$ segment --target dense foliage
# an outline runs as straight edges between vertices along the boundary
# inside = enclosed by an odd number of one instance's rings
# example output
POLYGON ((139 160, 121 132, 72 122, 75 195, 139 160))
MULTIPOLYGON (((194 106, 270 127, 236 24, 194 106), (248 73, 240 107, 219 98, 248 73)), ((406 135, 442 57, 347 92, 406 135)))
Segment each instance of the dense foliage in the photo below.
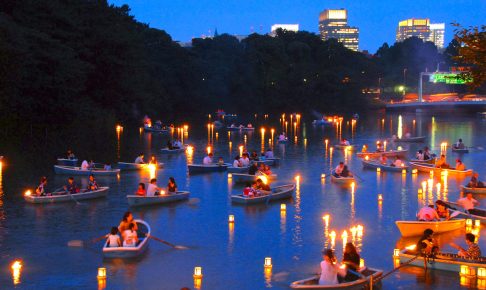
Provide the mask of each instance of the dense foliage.
POLYGON ((167 121, 202 116, 219 108, 238 113, 266 113, 287 111, 318 112, 352 112, 365 110, 374 95, 361 92, 380 86, 386 89, 403 83, 402 75, 405 68, 409 79, 405 81, 407 86, 416 87, 418 72, 427 68, 431 71, 444 58, 431 43, 424 43, 418 39, 410 39, 389 47, 386 43, 374 57, 348 50, 335 40, 321 41, 317 35, 305 32, 298 33, 279 31, 276 37, 254 34, 240 42, 235 37, 225 34, 212 38, 194 39, 192 48, 182 48, 165 32, 136 21, 127 6, 116 7, 108 4, 106 0, 2 0, 0 4, 0 110, 2 126, 21 123, 46 125, 105 119, 111 121, 140 122, 144 114, 167 121))

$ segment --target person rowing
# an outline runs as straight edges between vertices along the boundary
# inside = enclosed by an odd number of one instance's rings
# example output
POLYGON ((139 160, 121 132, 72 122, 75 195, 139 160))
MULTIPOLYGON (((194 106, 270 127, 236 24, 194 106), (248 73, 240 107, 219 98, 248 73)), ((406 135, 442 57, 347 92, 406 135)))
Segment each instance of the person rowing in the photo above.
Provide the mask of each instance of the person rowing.
POLYGON ((461 171, 465 171, 466 169, 466 167, 464 163, 459 159, 457 159, 456 162, 455 170, 461 171))
POLYGON ((120 237, 118 234, 119 232, 117 227, 112 227, 110 234, 107 235, 107 243, 108 247, 121 247, 122 245, 120 238, 120 237))
POLYGON ((89 177, 88 185, 87 190, 89 191, 93 191, 98 190, 99 187, 97 183, 93 174, 90 174, 89 177))
POLYGON ((340 177, 344 168, 344 162, 340 162, 336 167, 333 173, 334 176, 339 177, 340 177))
POLYGON ((464 144, 462 139, 460 139, 453 145, 453 149, 466 149, 466 146, 464 144))
POLYGON ((465 211, 469 213, 470 214, 477 215, 481 215, 482 212, 479 210, 475 209, 476 206, 479 206, 480 203, 475 199, 472 197, 472 193, 471 192, 467 192, 469 193, 466 193, 466 197, 460 198, 461 199, 457 200, 457 203, 465 209, 465 211))
POLYGON ((134 163, 139 164, 145 164, 144 158, 144 154, 142 153, 140 153, 135 160, 134 163))
POLYGON ((213 159, 213 153, 209 153, 206 157, 204 157, 203 161, 203 165, 211 165, 213 162, 212 157, 213 159))
POLYGON ((484 188, 485 186, 483 182, 479 180, 479 174, 476 172, 474 172, 472 177, 467 185, 467 187, 472 188, 484 188))
POLYGON ((449 169, 450 167, 450 166, 446 161, 446 157, 443 153, 437 161, 436 160, 435 166, 436 168, 440 168, 449 169))
POLYGON ((35 192, 37 196, 45 196, 46 194, 45 187, 47 184, 47 177, 43 176, 44 177, 41 177, 39 186, 36 188, 35 192))
POLYGON ((119 225, 118 228, 119 232, 122 233, 127 229, 128 229, 130 224, 133 224, 134 226, 134 230, 136 231, 138 230, 137 223, 134 222, 133 216, 131 212, 129 211, 128 211, 124 213, 122 220, 119 225))
POLYGON ((65 194, 75 194, 79 192, 79 190, 74 181, 74 179, 73 177, 69 177, 68 180, 68 184, 63 187, 65 194))
POLYGON ((126 230, 122 232, 123 242, 123 246, 126 247, 136 247, 136 246, 138 242, 138 236, 136 228, 136 223, 133 222, 129 224, 127 229, 126 230))
POLYGON ((466 249, 465 249, 458 245, 454 243, 450 243, 449 245, 458 250, 458 255, 464 258, 469 259, 479 259, 481 256, 481 250, 479 246, 476 242, 476 237, 474 234, 470 233, 466 233, 465 237, 465 241, 468 248, 466 249))
POLYGON ((353 175, 349 170, 347 165, 344 165, 344 167, 342 171, 340 176, 345 178, 349 178, 354 176, 353 175))

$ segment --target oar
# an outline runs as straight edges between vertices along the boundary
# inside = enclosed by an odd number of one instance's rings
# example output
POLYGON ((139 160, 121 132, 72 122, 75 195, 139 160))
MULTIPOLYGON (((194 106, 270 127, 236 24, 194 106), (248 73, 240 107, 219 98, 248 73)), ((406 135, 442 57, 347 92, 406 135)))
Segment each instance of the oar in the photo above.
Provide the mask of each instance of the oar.
POLYGON ((80 240, 74 240, 68 241, 68 246, 71 247, 83 247, 88 246, 86 245, 90 243, 94 243, 98 242, 107 237, 107 235, 103 235, 103 236, 90 240, 86 241, 80 240))
POLYGON ((361 182, 364 182, 365 180, 355 173, 353 173, 353 175, 359 178, 361 182))
POLYGON ((182 249, 180 250, 187 249, 188 249, 188 247, 177 245, 175 245, 171 243, 156 237, 151 235, 147 235, 147 238, 150 238, 154 240, 158 241, 171 247, 177 249, 182 249))
POLYGON ((449 219, 450 217, 450 219, 455 217, 459 215, 460 213, 461 215, 461 212, 456 210, 457 211, 452 211, 454 212, 450 215, 449 219))

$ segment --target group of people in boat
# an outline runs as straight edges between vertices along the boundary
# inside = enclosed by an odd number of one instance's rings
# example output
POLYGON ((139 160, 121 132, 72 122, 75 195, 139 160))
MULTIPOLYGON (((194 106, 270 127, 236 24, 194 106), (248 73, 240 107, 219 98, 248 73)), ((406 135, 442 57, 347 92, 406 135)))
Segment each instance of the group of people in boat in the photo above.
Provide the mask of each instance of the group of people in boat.
POLYGON ((320 264, 321 271, 319 279, 319 285, 335 285, 344 282, 349 282, 354 281, 360 278, 359 270, 360 268, 360 260, 361 258, 356 248, 352 242, 348 242, 345 246, 343 257, 341 263, 338 263, 333 249, 325 249, 322 253, 323 259, 320 264))
POLYGON ((251 183, 247 183, 243 191, 243 196, 249 198, 261 196, 269 194, 271 190, 269 185, 263 182, 262 178, 258 178, 257 180, 251 183))
MULTIPOLYGON (((88 162, 87 160, 83 160, 81 164, 81 170, 86 171, 91 171, 97 169, 101 169, 100 167, 97 167, 97 165, 92 159, 88 162)), ((102 169, 105 170, 112 170, 112 168, 111 163, 107 162, 108 163, 104 163, 102 169)))
POLYGON ((436 168, 449 169, 454 169, 460 171, 465 171, 466 169, 466 167, 464 163, 458 158, 456 161, 455 167, 452 168, 450 164, 448 164, 446 160, 446 156, 443 154, 436 160, 435 165, 436 168))
POLYGON ((175 181, 174 177, 169 177, 168 183, 166 189, 162 188, 157 185, 157 180, 156 178, 152 178, 146 188, 144 183, 139 183, 138 188, 135 194, 138 196, 145 196, 150 197, 163 195, 168 194, 175 194, 177 191, 177 185, 175 181))
MULTIPOLYGON (((438 242, 434 237, 434 231, 431 229, 425 229, 423 234, 417 242, 415 250, 417 253, 427 257, 434 257, 441 252, 439 252, 439 246, 438 242)), ((471 233, 465 233, 465 243, 467 248, 462 247, 454 243, 449 243, 450 246, 458 250, 457 255, 462 258, 469 259, 479 259, 481 256, 481 250, 479 246, 476 241, 476 236, 471 233)))
POLYGON ((170 139, 167 143, 167 149, 172 150, 180 149, 183 148, 183 145, 181 141, 182 140, 176 139, 172 141, 170 139))
POLYGON ((136 164, 152 164, 156 165, 158 164, 157 159, 155 155, 151 155, 151 156, 148 162, 145 162, 144 157, 144 153, 140 153, 136 158, 134 162, 136 164))
POLYGON ((463 142, 463 140, 462 139, 458 139, 458 141, 451 147, 454 149, 459 150, 463 149, 467 149, 467 148, 463 142))
POLYGON ((220 165, 220 166, 224 165, 224 161, 222 157, 219 157, 217 163, 213 163, 213 153, 210 152, 208 155, 203 158, 203 165, 214 165, 212 164, 220 165))
POLYGON ((246 167, 250 166, 251 161, 265 161, 266 159, 270 159, 274 158, 274 157, 272 149, 268 148, 266 152, 262 152, 260 156, 259 157, 256 151, 252 151, 251 155, 247 152, 243 152, 241 157, 239 155, 235 157, 232 166, 235 167, 246 167))
MULTIPOLYGON (((449 209, 457 210, 441 200, 436 200, 435 205, 430 205, 422 207, 417 214, 417 219, 420 221, 430 221, 449 220, 451 216, 450 215, 449 209)), ((466 193, 466 196, 461 198, 457 200, 457 204, 461 206, 467 213, 475 215, 481 215, 481 211, 475 208, 479 206, 479 202, 472 197, 472 193, 466 193)))
POLYGON ((348 177, 353 177, 353 174, 349 171, 348 166, 343 163, 345 162, 340 162, 336 167, 333 172, 332 174, 336 177, 340 178, 341 177, 347 178, 348 177))
POLYGON ((405 164, 401 159, 398 155, 397 157, 396 155, 395 160, 393 160, 389 165, 388 163, 388 159, 386 155, 382 154, 379 159, 380 164, 383 165, 395 167, 401 167, 405 166, 405 164))
POLYGON ((418 150, 418 152, 416 154, 415 159, 419 160, 420 161, 425 161, 429 160, 433 158, 435 158, 435 154, 430 152, 430 151, 429 147, 424 147, 424 149, 422 150, 418 150))
POLYGON ((253 125, 250 123, 248 123, 246 127, 244 125, 240 125, 238 126, 234 123, 233 122, 230 126, 230 128, 236 128, 240 129, 247 128, 253 128, 253 125))
POLYGON ((471 180, 468 182, 467 187, 472 188, 484 188, 486 187, 484 183, 485 182, 480 181, 479 178, 479 174, 476 172, 474 172, 472 178, 471 176, 471 180))
MULTIPOLYGON (((40 180, 40 184, 37 187, 35 191, 36 196, 49 196, 56 195, 75 194, 81 192, 82 189, 76 185, 73 177, 69 177, 66 185, 59 189, 64 189, 61 191, 57 190, 51 193, 46 192, 47 181, 47 177, 43 176, 40 180)), ((92 173, 89 177, 87 186, 84 191, 86 192, 91 191, 99 190, 99 186, 94 176, 92 173)))
POLYGON ((137 224, 134 220, 131 212, 127 211, 123 216, 122 220, 118 227, 112 227, 110 234, 106 235, 107 241, 107 247, 136 247, 139 241, 138 232, 137 234, 138 229, 137 224))

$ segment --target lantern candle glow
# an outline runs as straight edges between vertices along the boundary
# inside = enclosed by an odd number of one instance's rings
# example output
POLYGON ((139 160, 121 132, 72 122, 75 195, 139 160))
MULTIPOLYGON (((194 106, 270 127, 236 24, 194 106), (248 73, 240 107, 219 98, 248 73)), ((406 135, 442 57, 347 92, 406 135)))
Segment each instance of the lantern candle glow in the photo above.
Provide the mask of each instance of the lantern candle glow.
POLYGON ((234 215, 229 215, 228 220, 229 223, 234 223, 234 215))
POLYGON ((393 255, 394 257, 398 257, 399 256, 400 250, 396 248, 394 250, 394 254, 393 255))
POLYGON ((105 279, 106 277, 106 268, 102 267, 101 267, 99 268, 98 269, 98 273, 97 278, 100 279, 105 279))
POLYGON ((202 271, 202 267, 195 267, 194 270, 193 278, 198 279, 202 278, 203 276, 202 271))
POLYGON ((272 261, 271 257, 266 257, 264 261, 264 267, 267 268, 272 268, 272 261))

